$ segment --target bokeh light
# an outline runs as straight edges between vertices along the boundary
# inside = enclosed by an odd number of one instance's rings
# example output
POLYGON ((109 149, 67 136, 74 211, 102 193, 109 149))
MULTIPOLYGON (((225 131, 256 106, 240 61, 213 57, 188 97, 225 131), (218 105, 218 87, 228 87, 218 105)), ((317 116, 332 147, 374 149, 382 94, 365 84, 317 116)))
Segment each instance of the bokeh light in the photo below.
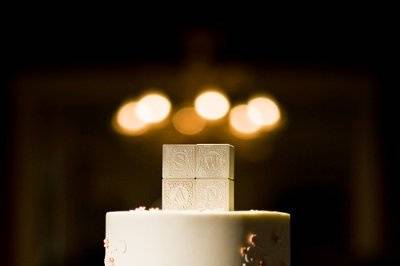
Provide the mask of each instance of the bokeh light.
POLYGON ((157 93, 152 93, 144 96, 137 102, 136 112, 139 119, 146 123, 156 123, 160 122, 165 119, 169 115, 171 108, 171 103, 167 97, 161 94, 157 93))
POLYGON ((196 112, 194 108, 190 107, 186 107, 181 109, 177 112, 175 114, 172 121, 174 126, 177 131, 183 134, 188 135, 194 135, 202 131, 206 125, 206 121, 199 116, 196 112))
POLYGON ((248 136, 254 136, 258 132, 261 127, 253 122, 249 117, 248 114, 248 106, 244 104, 240 104, 231 109, 229 116, 229 122, 231 127, 234 131, 235 135, 248 136))
POLYGON ((211 90, 202 93, 196 97, 195 102, 195 109, 198 114, 202 117, 208 120, 217 120, 222 118, 229 112, 230 104, 228 98, 222 93, 215 90, 211 90))
POLYGON ((252 122, 259 126, 264 127, 269 127, 274 125, 281 119, 281 114, 278 106, 276 102, 269 98, 265 97, 256 97, 249 100, 248 105, 247 112, 248 110, 248 115, 252 122))
POLYGON ((134 101, 129 101, 121 106, 118 110, 114 118, 113 125, 116 130, 122 134, 129 135, 139 135, 143 133, 147 130, 147 124, 137 117, 137 111, 136 113, 137 103, 134 101))

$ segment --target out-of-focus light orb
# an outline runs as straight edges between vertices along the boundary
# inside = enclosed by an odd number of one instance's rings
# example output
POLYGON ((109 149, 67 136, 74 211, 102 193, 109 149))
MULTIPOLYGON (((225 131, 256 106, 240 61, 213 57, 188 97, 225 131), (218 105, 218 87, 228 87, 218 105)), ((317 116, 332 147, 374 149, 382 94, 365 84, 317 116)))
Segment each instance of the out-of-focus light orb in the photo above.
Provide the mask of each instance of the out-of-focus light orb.
POLYGON ((115 117, 114 126, 120 133, 128 135, 139 135, 145 132, 147 128, 145 122, 138 118, 136 111, 137 103, 133 101, 131 101, 122 105, 118 110, 115 117))
POLYGON ((202 131, 206 125, 206 121, 199 116, 196 112, 194 108, 190 107, 185 107, 176 112, 172 120, 174 126, 177 131, 183 134, 188 135, 194 135, 202 131))
POLYGON ((229 122, 232 129, 238 133, 242 135, 253 135, 257 133, 261 127, 253 122, 249 117, 248 114, 248 106, 244 104, 240 104, 242 105, 238 105, 231 109, 229 116, 229 122))
POLYGON ((196 97, 195 102, 195 109, 198 114, 202 117, 208 120, 217 120, 222 118, 229 112, 230 104, 228 98, 222 93, 214 90, 210 90, 202 93, 196 97))
POLYGON ((156 123, 160 122, 165 119, 169 115, 171 108, 171 103, 167 97, 161 94, 157 93, 152 93, 144 96, 137 102, 136 112, 139 119, 146 123, 156 123))
POLYGON ((256 97, 249 100, 248 105, 248 115, 252 122, 262 127, 266 127, 275 125, 281 118, 281 114, 278 105, 272 99, 265 97, 256 97))

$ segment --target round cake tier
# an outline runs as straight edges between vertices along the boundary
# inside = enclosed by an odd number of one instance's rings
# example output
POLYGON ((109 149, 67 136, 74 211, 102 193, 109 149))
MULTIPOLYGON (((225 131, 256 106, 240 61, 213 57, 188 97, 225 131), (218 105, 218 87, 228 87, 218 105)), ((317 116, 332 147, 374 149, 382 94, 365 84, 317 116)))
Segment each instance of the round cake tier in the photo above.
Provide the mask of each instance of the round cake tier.
POLYGON ((290 223, 290 215, 286 213, 265 211, 176 211, 154 210, 146 211, 136 210, 134 211, 108 212, 106 216, 106 238, 104 242, 106 250, 105 265, 126 266, 138 265, 155 266, 223 266, 263 265, 274 266, 290 266, 290 241, 289 237, 290 223))

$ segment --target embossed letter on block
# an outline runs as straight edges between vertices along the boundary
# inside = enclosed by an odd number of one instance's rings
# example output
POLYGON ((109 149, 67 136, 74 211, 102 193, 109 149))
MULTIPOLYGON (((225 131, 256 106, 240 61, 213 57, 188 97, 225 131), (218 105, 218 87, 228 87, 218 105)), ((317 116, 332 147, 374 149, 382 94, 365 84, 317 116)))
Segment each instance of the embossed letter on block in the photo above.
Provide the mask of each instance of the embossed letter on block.
POLYGON ((197 179, 195 186, 195 208, 199 210, 223 210, 225 211, 234 210, 234 181, 229 179, 197 179))
POLYGON ((196 159, 197 163, 197 171, 196 178, 225 178, 234 179, 234 146, 227 144, 198 144, 197 147, 196 159))
POLYGON ((190 179, 179 178, 175 179, 162 179, 162 208, 166 210, 185 210, 194 208, 194 199, 195 179, 190 179))
POLYGON ((162 173, 162 178, 196 178, 196 145, 188 144, 182 145, 165 144, 163 147, 162 173))

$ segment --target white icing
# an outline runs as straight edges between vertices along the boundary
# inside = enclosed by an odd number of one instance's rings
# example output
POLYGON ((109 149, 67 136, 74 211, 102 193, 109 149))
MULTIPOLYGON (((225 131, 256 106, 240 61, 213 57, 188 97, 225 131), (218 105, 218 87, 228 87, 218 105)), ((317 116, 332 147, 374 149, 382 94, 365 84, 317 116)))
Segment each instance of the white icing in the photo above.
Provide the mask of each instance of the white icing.
POLYGON ((268 266, 290 265, 289 215, 285 213, 262 211, 218 211, 212 210, 194 211, 136 210, 138 211, 110 212, 106 214, 106 237, 110 244, 114 243, 112 255, 116 266, 144 265, 149 266, 231 266, 254 265, 256 259, 263 258, 268 266), (248 240, 249 234, 257 234, 257 245, 253 244, 248 240), (250 251, 244 256, 240 255, 241 248, 250 251))

